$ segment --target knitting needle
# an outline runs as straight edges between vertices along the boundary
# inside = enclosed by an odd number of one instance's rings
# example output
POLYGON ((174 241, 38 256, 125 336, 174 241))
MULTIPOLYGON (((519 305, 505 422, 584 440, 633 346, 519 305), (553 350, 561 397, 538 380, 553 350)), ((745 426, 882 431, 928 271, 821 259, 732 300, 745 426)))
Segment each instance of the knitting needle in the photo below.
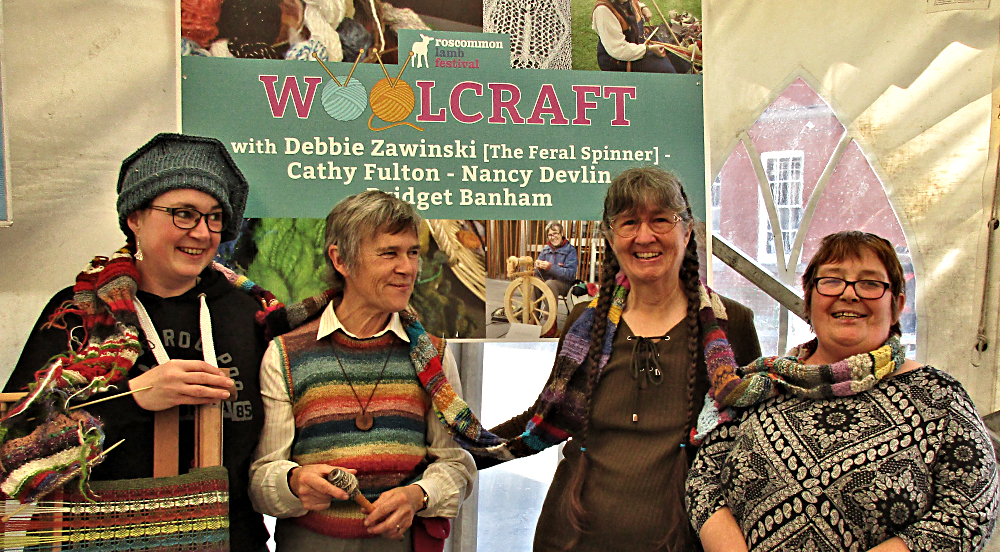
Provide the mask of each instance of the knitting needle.
POLYGON ((655 35, 659 29, 659 27, 654 27, 652 31, 649 36, 645 39, 644 44, 644 45, 649 43, 650 41, 655 35))
POLYGON ((152 385, 114 395, 95 400, 70 407, 68 410, 73 410, 87 406, 133 394, 142 391, 151 389, 152 385))
POLYGON ((394 87, 401 77, 402 73, 405 69, 413 55, 414 55, 412 50, 411 50, 407 58, 402 65, 399 73, 393 86, 394 87))
POLYGON ((96 462, 101 459, 114 449, 123 443, 125 439, 121 439, 113 445, 100 453, 92 462, 88 462, 92 464, 96 462))
POLYGON ((395 85, 388 73, 382 61, 378 51, 375 51, 376 57, 385 74, 386 78, 389 82, 392 89, 395 85))
POLYGON ((343 86, 347 86, 350 81, 354 71, 356 68, 358 63, 363 55, 364 55, 365 49, 361 48, 359 52, 359 55, 357 56, 353 66, 343 86))
POLYGON ((343 86, 327 67, 315 52, 313 52, 313 56, 321 65, 324 69, 338 86, 343 86))
POLYGON ((677 46, 683 46, 681 42, 673 31, 669 22, 666 26, 677 46))
MULTIPOLYGON (((0 519, 3 523, 7 523, 14 517, 27 508, 37 504, 37 502, 32 502, 30 503, 26 503, 12 513, 1 518, 0 519)), ((113 445, 102 452, 92 460, 87 463, 89 464, 93 464, 103 459, 104 456, 125 441, 121 439, 113 445)), ((78 472, 80 468, 77 468, 76 472, 78 472)))

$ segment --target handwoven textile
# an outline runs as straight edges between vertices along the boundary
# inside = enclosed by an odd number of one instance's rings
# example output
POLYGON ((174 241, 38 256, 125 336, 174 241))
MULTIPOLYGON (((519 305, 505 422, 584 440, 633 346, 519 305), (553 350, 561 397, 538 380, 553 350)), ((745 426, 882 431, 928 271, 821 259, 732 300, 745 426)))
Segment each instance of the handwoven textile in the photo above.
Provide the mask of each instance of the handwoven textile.
POLYGON ((228 477, 225 467, 195 469, 184 476, 136 479, 91 483, 92 495, 88 498, 76 492, 57 492, 34 508, 26 510, 4 525, 0 546, 5 548, 23 547, 24 552, 51 551, 55 543, 61 543, 62 551, 99 552, 123 551, 162 552, 221 552, 229 550, 228 493, 228 477))

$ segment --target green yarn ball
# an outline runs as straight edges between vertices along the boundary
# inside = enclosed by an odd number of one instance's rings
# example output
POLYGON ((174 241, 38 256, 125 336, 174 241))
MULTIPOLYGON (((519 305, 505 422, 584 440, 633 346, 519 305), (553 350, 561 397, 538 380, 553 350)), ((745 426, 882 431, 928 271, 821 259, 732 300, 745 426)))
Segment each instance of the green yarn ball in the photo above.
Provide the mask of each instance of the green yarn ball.
MULTIPOLYGON (((340 121, 350 121, 358 118, 367 108, 367 89, 356 79, 352 79, 343 86, 339 86, 331 80, 324 85, 321 100, 324 108, 331 117, 340 121)), ((342 76, 338 78, 342 81, 347 78, 342 76)))

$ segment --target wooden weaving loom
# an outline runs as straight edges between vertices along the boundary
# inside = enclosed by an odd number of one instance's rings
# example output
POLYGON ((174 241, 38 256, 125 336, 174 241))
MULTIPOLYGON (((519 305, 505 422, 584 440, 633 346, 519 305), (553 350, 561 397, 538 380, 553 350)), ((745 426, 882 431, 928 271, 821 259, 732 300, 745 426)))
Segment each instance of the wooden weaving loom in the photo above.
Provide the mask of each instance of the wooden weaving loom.
MULTIPOLYGON (((222 408, 217 404, 196 407, 194 468, 188 473, 178 476, 179 407, 155 413, 154 430, 154 478, 91 482, 89 497, 76 490, 76 480, 34 504, 24 505, 9 499, 0 505, 0 550, 101 552, 115 550, 131 550, 153 552, 227 551, 229 547, 228 474, 222 464, 222 408)), ((7 411, 9 404, 23 397, 24 393, 1 393, 0 398, 0 414, 7 411)))

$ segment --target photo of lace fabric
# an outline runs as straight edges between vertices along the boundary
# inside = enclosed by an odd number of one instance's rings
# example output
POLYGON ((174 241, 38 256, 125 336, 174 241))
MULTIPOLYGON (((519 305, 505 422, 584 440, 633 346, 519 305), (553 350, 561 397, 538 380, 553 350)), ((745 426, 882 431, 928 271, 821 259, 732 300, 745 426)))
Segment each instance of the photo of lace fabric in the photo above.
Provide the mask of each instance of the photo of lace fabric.
POLYGON ((571 31, 571 2, 567 0, 484 0, 483 24, 484 32, 503 33, 510 35, 511 49, 511 63, 514 68, 555 69, 570 69, 572 64, 571 31))

